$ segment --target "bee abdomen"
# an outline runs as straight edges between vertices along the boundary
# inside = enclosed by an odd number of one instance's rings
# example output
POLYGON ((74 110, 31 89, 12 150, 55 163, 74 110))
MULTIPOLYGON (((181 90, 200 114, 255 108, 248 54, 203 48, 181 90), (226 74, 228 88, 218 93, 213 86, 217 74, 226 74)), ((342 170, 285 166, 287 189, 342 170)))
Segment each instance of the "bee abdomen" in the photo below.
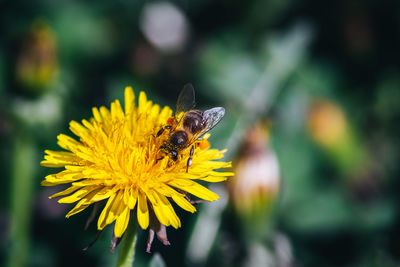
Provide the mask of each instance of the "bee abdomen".
POLYGON ((189 131, 190 131, 191 134, 194 134, 199 132, 204 128, 203 119, 203 112, 199 110, 194 110, 189 112, 188 112, 183 119, 183 127, 189 131))

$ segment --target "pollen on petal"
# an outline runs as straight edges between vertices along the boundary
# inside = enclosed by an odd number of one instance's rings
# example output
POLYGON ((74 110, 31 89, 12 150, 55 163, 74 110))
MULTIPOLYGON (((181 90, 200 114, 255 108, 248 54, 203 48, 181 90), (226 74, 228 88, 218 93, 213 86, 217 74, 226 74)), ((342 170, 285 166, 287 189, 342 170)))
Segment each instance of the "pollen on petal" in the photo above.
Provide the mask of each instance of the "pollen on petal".
POLYGON ((199 143, 199 148, 202 150, 206 149, 210 147, 210 144, 208 140, 206 139, 205 139, 200 142, 199 143))

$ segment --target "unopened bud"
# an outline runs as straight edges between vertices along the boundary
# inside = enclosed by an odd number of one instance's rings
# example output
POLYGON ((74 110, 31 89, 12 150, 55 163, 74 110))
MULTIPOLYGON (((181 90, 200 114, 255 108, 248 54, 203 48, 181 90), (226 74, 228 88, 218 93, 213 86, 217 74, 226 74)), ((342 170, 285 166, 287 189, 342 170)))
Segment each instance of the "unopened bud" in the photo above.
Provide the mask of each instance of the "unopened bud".
POLYGON ((32 27, 25 39, 16 63, 16 75, 17 81, 24 89, 33 93, 37 93, 46 90, 55 79, 58 72, 58 65, 56 51, 56 43, 55 38, 49 26, 43 22, 36 22, 32 27))
POLYGON ((325 100, 319 100, 313 104, 309 111, 307 120, 308 126, 308 130, 310 134, 314 141, 322 146, 327 147, 331 147, 336 145, 341 142, 345 136, 347 131, 347 121, 343 113, 341 108, 330 102, 325 100))
POLYGON ((238 157, 237 161, 234 167, 235 171, 235 176, 230 179, 229 185, 229 189, 232 203, 237 213, 249 228, 256 229, 260 227, 265 228, 264 222, 269 216, 273 207, 279 190, 280 178, 279 166, 277 158, 275 154, 268 144, 269 140, 269 133, 265 126, 261 124, 257 124, 246 132, 244 138, 238 157))

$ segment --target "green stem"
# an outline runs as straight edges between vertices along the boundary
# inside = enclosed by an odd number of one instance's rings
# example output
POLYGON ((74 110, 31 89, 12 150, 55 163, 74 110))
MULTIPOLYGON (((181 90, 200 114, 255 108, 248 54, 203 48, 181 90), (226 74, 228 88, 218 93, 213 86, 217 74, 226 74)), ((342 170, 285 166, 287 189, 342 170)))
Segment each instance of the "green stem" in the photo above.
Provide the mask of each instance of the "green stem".
POLYGON ((134 260, 134 256, 135 248, 137 237, 137 226, 138 228, 136 216, 131 216, 131 218, 129 224, 125 233, 122 240, 117 267, 131 267, 134 260))
POLYGON ((30 229, 34 184, 37 167, 35 144, 33 138, 27 134, 18 133, 14 140, 12 164, 11 211, 11 223, 10 238, 12 243, 10 248, 8 266, 13 267, 27 266, 29 257, 30 245, 30 229))

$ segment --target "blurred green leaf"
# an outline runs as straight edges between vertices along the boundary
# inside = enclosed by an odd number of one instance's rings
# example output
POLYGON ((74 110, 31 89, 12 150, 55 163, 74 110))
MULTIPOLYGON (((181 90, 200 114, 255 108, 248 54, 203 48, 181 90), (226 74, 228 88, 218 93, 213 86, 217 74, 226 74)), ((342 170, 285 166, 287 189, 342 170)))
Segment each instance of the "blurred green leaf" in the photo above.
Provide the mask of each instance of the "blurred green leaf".
POLYGON ((166 265, 162 257, 159 253, 155 253, 151 260, 149 264, 149 267, 166 267, 166 265))
POLYGON ((11 243, 8 266, 12 267, 27 266, 31 252, 31 229, 33 202, 34 195, 33 193, 35 177, 38 165, 38 160, 36 156, 36 151, 35 142, 29 134, 19 132, 14 141, 12 163, 12 182, 10 208, 10 226, 11 226, 9 239, 11 243))

